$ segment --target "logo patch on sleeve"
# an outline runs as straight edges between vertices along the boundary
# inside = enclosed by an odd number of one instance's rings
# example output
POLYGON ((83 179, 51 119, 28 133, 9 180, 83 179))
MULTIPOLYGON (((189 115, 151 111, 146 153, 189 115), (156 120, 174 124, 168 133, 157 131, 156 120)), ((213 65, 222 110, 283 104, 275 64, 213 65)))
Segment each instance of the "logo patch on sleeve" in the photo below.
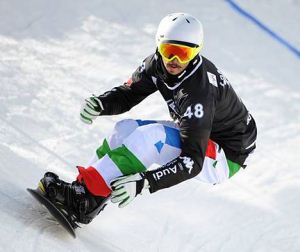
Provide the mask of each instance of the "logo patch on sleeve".
POLYGON ((208 79, 210 84, 215 85, 213 86, 218 87, 217 79, 216 75, 209 72, 207 72, 208 79))
POLYGON ((125 82, 125 85, 130 87, 133 81, 132 82, 132 78, 130 78, 126 81, 128 82, 125 82))

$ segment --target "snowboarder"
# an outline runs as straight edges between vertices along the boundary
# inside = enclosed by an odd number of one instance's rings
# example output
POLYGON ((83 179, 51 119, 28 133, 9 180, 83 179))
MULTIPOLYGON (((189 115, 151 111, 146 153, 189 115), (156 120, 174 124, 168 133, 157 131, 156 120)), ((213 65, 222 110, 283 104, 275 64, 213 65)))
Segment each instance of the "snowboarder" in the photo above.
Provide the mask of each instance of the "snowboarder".
POLYGON ((74 218, 78 223, 88 223, 102 210, 108 199, 122 207, 129 203, 144 190, 148 190, 152 193, 198 176, 200 180, 213 184, 221 183, 231 177, 242 168, 246 167, 245 161, 249 155, 256 147, 255 143, 257 133, 255 121, 233 89, 226 77, 216 67, 213 63, 201 55, 203 44, 203 31, 202 24, 194 17, 185 13, 173 13, 163 18, 160 23, 156 35, 156 52, 146 58, 126 83, 98 96, 93 96, 86 99, 81 111, 80 116, 83 122, 90 124, 99 116, 106 115, 114 115, 126 112, 154 92, 159 91, 166 102, 173 121, 122 120, 116 124, 112 135, 104 140, 87 167, 78 167, 79 174, 76 180, 71 183, 63 182, 55 173, 47 172, 39 183, 39 190, 43 193, 53 202, 64 207, 74 218))

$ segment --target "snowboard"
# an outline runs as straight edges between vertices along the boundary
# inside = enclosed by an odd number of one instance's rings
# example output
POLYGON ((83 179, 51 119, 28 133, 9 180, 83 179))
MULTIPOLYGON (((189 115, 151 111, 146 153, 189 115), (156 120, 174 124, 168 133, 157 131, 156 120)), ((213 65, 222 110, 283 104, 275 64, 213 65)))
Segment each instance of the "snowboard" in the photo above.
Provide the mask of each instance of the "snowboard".
POLYGON ((76 223, 71 221, 67 216, 66 214, 65 214, 57 207, 37 189, 35 189, 27 188, 27 191, 40 203, 44 206, 55 219, 69 234, 73 236, 73 238, 76 238, 75 228, 79 227, 76 223))

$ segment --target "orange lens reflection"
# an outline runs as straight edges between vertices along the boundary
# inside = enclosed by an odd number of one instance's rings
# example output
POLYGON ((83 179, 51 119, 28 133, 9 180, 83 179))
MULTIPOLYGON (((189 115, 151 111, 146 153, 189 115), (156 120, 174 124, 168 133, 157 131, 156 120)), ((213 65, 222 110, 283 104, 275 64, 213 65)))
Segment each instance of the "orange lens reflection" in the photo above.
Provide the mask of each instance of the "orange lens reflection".
POLYGON ((172 61, 176 56, 181 63, 185 63, 193 59, 200 50, 200 48, 194 48, 186 46, 174 44, 165 43, 160 45, 159 50, 160 54, 168 61, 172 61))

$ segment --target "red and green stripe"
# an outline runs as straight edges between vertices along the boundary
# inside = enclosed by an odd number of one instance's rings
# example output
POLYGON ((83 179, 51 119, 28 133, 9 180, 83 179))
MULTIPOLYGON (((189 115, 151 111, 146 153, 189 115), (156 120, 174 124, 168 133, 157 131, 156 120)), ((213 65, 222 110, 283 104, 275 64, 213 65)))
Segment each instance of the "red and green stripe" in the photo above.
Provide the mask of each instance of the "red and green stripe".
POLYGON ((107 168, 110 169, 109 173, 121 174, 126 175, 133 174, 146 171, 146 168, 140 160, 124 145, 112 150, 109 145, 106 139, 104 139, 103 144, 95 151, 99 159, 103 158, 107 154, 112 162, 109 167, 106 167, 102 170, 101 168, 92 166, 85 169, 81 167, 79 168, 80 178, 84 181, 90 192, 95 195, 104 196, 108 196, 111 192, 110 185, 110 181, 106 181, 106 174, 103 174, 107 168), (98 171, 99 168, 102 171, 98 171))

